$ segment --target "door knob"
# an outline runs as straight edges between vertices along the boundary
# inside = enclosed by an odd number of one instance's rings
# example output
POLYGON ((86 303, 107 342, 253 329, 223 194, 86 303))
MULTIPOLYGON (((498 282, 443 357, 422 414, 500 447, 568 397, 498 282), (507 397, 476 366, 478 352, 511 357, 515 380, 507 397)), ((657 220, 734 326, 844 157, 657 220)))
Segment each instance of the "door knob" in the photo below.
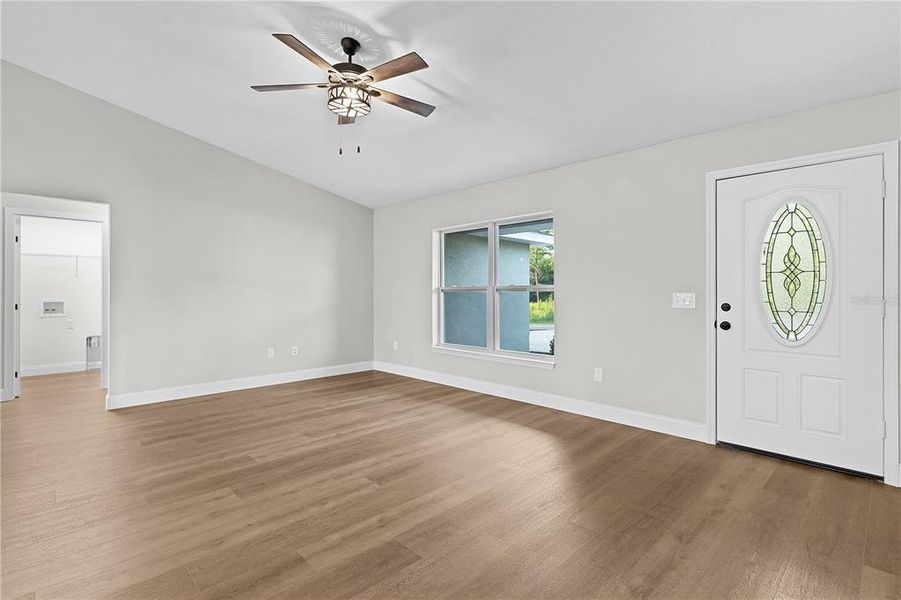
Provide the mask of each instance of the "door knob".
POLYGON ((731 304, 727 302, 725 302, 721 304, 721 310, 725 312, 727 312, 731 310, 731 304))
POLYGON ((720 328, 723 330, 728 330, 732 327, 731 326, 730 322, 726 321, 722 321, 720 324, 720 328))

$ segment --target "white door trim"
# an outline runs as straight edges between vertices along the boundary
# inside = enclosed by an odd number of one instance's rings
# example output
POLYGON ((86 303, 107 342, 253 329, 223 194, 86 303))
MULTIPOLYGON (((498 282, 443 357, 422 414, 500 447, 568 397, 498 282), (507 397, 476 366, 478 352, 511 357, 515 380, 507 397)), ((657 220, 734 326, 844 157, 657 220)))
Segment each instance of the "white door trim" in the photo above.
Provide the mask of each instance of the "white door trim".
POLYGON ((883 176, 886 183, 884 210, 884 298, 885 304, 883 364, 884 415, 886 430, 884 442, 884 482, 901 488, 901 402, 899 396, 899 141, 888 142, 711 172, 706 175, 706 301, 705 306, 706 348, 706 404, 707 442, 715 445, 717 438, 716 423, 716 330, 714 326, 716 315, 716 181, 744 176, 870 156, 881 156, 883 160, 883 176))
MULTIPOLYGON (((105 389, 109 389, 110 368, 109 335, 110 295, 110 262, 109 215, 92 215, 81 213, 18 207, 5 207, 4 212, 5 231, 4 236, 4 262, 3 360, 4 364, 3 381, 3 396, 0 400, 12 400, 15 396, 15 383, 14 372, 17 368, 20 372, 18 342, 15 338, 18 330, 17 323, 18 315, 13 309, 17 284, 18 267, 15 263, 15 224, 20 216, 42 217, 97 222, 101 223, 102 233, 102 312, 101 333, 102 337, 101 358, 101 386, 105 389)), ((107 409, 109 400, 107 392, 107 409)))

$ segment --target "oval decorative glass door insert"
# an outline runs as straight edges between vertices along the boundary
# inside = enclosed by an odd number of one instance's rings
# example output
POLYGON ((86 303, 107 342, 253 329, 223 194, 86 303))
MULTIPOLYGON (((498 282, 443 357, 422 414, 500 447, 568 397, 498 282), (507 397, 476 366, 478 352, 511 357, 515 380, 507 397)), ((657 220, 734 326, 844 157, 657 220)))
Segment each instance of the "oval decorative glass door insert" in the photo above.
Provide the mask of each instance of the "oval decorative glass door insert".
POLYGON ((790 343, 800 342, 812 333, 823 309, 826 296, 827 276, 826 250, 820 226, 810 210, 798 202, 781 206, 772 219, 763 241, 761 268, 761 289, 765 311, 775 333, 783 340, 790 343))

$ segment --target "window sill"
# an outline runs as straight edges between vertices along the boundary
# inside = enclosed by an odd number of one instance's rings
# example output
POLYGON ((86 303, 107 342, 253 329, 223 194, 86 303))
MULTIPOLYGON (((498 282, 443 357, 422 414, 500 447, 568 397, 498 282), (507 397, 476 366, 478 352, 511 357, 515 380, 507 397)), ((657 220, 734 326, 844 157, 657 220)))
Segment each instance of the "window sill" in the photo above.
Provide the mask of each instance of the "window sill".
POLYGON ((503 363, 524 366, 547 369, 553 369, 555 365, 554 357, 540 358, 529 356, 519 356, 508 354, 495 353, 487 351, 472 350, 463 348, 435 345, 431 348, 436 353, 466 357, 503 363))

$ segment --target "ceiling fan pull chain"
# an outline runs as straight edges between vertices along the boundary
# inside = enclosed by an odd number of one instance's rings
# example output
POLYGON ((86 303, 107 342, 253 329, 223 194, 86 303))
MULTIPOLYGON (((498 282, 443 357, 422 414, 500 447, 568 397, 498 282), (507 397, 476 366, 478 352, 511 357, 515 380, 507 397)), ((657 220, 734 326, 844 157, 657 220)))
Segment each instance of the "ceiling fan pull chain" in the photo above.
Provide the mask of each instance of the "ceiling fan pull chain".
POLYGON ((343 155, 343 134, 342 129, 340 124, 340 122, 338 126, 339 138, 339 153, 338 151, 339 156, 343 155))
POLYGON ((354 126, 354 130, 356 137, 356 148, 357 154, 361 154, 361 150, 359 138, 360 137, 359 132, 359 123, 355 122, 354 126))

